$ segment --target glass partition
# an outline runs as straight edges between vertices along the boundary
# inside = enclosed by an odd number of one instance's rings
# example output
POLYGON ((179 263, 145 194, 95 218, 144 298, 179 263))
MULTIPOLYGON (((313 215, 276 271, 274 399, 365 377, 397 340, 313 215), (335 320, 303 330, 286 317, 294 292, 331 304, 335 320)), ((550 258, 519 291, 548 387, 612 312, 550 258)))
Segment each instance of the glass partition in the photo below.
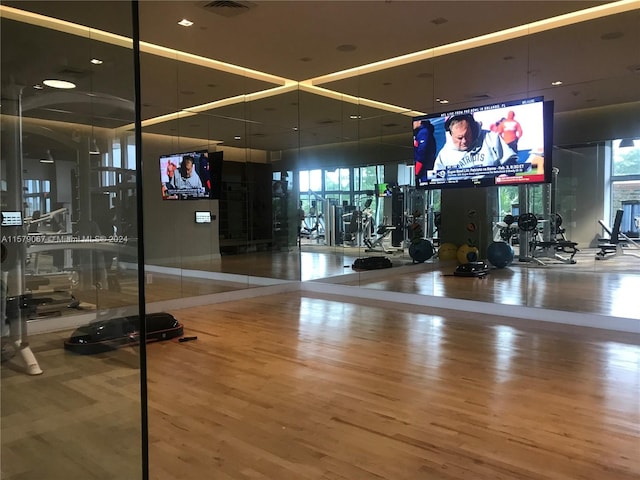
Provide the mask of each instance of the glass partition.
POLYGON ((130 2, 75 2, 75 13, 92 25, 101 24, 101 19, 113 13, 118 19, 116 31, 127 38, 123 41, 105 37, 100 30, 53 21, 58 9, 54 2, 3 2, 1 13, 2 65, 1 167, 0 172, 2 227, 2 278, 1 437, 2 476, 8 478, 141 478, 144 466, 142 444, 146 434, 141 414, 146 405, 142 405, 139 305, 137 240, 138 236, 135 144, 131 136, 119 133, 120 127, 134 123, 134 80, 132 40, 132 8, 130 2))
MULTIPOLYGON (((182 52, 150 48, 141 57, 143 104, 143 132, 145 191, 145 229, 153 239, 145 252, 149 280, 147 298, 156 300, 220 293, 300 279, 296 233, 297 197, 287 170, 276 172, 274 165, 283 149, 298 149, 298 93, 296 87, 284 87, 283 79, 210 59, 187 57, 182 52), (186 190, 169 189, 170 195, 161 195, 161 188, 169 179, 165 164, 171 156, 178 175, 183 161, 192 151, 206 158, 207 170, 195 168, 199 176, 206 176, 211 183, 211 189, 204 185, 202 195, 189 195, 186 190), (208 219, 202 223, 196 220, 199 213, 208 219), (164 284, 171 281, 172 289, 164 284)), ((140 38, 151 40, 158 31, 147 22, 148 30, 142 29, 140 38)), ((141 3, 141 15, 152 15, 152 6, 141 3)))

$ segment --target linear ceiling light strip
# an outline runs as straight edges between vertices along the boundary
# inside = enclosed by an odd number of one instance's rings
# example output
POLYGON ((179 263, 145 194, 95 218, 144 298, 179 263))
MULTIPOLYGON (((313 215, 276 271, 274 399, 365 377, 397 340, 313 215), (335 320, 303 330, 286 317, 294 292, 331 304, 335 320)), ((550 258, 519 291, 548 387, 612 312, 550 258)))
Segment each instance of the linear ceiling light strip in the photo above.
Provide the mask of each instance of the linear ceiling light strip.
POLYGON ((299 86, 300 90, 319 95, 324 97, 346 102, 357 105, 365 106, 394 113, 398 113, 412 117, 415 116, 424 115, 424 113, 407 109, 407 108, 372 100, 367 99, 338 92, 313 85, 307 82, 300 82, 299 86))
POLYGON ((126 37, 80 25, 54 18, 2 5, 0 5, 0 17, 70 34, 119 46, 132 49, 133 47, 133 42, 131 38, 126 37))
MULTIPOLYGON (((5 18, 62 32, 81 37, 131 49, 133 48, 133 42, 131 38, 76 24, 70 22, 25 11, 6 6, 0 4, 0 16, 5 18)), ((140 51, 170 59, 214 69, 278 85, 285 85, 292 81, 284 78, 208 58, 145 42, 140 42, 140 51)))
MULTIPOLYGON (((287 85, 257 92, 230 97, 209 103, 186 108, 180 111, 152 118, 142 121, 142 127, 146 127, 195 115, 211 110, 235 104, 253 101, 278 95, 298 89, 298 84, 294 82, 287 85)), ((116 128, 117 131, 127 131, 133 129, 133 123, 116 128)))
POLYGON ((286 85, 293 82, 285 78, 223 62, 205 57, 145 42, 140 42, 140 47, 141 51, 147 53, 192 64, 225 72, 271 83, 279 85, 286 85))
POLYGON ((317 85, 340 80, 429 59, 492 44, 498 43, 517 38, 583 22, 607 16, 640 9, 640 0, 621 0, 621 1, 577 11, 484 35, 388 59, 314 78, 306 81, 313 85, 317 85))
MULTIPOLYGON (((422 114, 405 108, 318 88, 316 85, 331 82, 432 58, 512 39, 623 12, 640 9, 640 0, 622 0, 542 20, 469 39, 357 67, 299 82, 204 57, 144 42, 139 43, 143 52, 272 83, 283 86, 251 94, 238 96, 192 107, 186 110, 165 115, 144 121, 143 126, 153 125, 178 118, 236 103, 264 98, 293 90, 299 85, 300 89, 326 97, 410 116, 416 116, 422 114)), ((132 49, 132 39, 53 18, 0 5, 0 16, 14 20, 60 31, 132 49)), ((119 129, 126 130, 131 126, 124 126, 119 129)))

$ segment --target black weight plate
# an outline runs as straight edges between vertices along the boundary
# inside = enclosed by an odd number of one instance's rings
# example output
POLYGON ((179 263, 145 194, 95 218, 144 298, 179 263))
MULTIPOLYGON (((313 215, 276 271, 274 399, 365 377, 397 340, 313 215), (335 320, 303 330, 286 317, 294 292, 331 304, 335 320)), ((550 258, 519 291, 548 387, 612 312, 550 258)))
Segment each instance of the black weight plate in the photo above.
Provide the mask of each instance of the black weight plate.
POLYGON ((555 217, 555 222, 556 228, 558 228, 562 225, 563 221, 563 220, 560 214, 558 213, 556 213, 552 215, 556 216, 555 217))
POLYGON ((538 222, 537 218, 534 214, 530 213, 524 213, 519 216, 518 221, 518 226, 521 230, 526 231, 531 231, 535 230, 538 222))

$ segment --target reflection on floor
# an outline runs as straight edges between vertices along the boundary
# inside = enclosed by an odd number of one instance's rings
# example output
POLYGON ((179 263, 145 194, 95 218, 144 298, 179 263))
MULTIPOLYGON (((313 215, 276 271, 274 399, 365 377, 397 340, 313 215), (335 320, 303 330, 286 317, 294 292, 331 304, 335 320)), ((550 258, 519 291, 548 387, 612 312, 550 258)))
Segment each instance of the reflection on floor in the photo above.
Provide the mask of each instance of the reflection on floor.
MULTIPOLYGON (((415 264, 403 253, 388 255, 395 266, 412 267, 399 270, 389 269, 376 274, 374 280, 369 280, 366 273, 346 278, 344 283, 359 286, 363 288, 512 305, 526 306, 574 312, 592 313, 640 320, 640 305, 637 292, 640 292, 640 258, 618 256, 605 261, 596 261, 594 251, 579 252, 575 257, 577 261, 574 265, 550 261, 543 265, 515 260, 509 267, 502 269, 492 269, 489 275, 481 279, 456 277, 452 275, 457 263, 432 259, 422 264, 415 264)), ((301 258, 303 275, 307 268, 316 272, 320 267, 334 265, 333 270, 326 268, 324 278, 351 272, 351 264, 358 254, 372 255, 357 251, 342 250, 328 251, 303 251, 301 258)), ((309 280, 323 281, 319 275, 309 280)))
MULTIPOLYGON (((576 256, 577 263, 572 265, 549 261, 544 265, 516 261, 506 269, 494 270, 483 280, 451 277, 455 265, 434 258, 422 264, 414 264, 405 251, 397 251, 391 254, 369 253, 357 248, 327 247, 316 245, 305 245, 283 252, 259 252, 226 256, 216 260, 183 262, 180 266, 148 266, 145 272, 144 292, 147 303, 236 291, 282 281, 335 281, 336 277, 348 275, 342 282, 364 288, 502 304, 526 306, 640 319, 637 294, 640 290, 640 259, 629 256, 619 256, 603 261, 595 261, 595 250, 580 251, 576 256), (372 278, 366 273, 356 273, 352 268, 353 262, 359 257, 387 255, 397 268, 388 269, 372 278)), ((79 309, 61 309, 60 315, 70 315, 103 309, 138 305, 138 272, 131 269, 118 269, 111 271, 108 286, 81 291, 77 289, 71 292, 82 302, 79 309)))

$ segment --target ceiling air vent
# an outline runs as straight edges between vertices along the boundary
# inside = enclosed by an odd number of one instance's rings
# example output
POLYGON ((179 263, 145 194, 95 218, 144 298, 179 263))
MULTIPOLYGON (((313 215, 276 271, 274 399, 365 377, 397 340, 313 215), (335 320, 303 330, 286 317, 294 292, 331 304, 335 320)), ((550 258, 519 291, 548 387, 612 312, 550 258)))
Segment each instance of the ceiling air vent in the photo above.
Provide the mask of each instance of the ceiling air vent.
POLYGON ((226 17, 233 17, 245 13, 257 5, 253 2, 245 1, 219 0, 203 3, 201 7, 210 12, 226 17))
POLYGON ((491 98, 490 94, 484 93, 473 93, 465 95, 466 98, 474 100, 486 100, 491 98))
POLYGON ((87 76, 91 73, 89 69, 84 69, 79 67, 69 66, 62 66, 57 70, 57 74, 61 76, 72 77, 77 79, 82 78, 87 76))

